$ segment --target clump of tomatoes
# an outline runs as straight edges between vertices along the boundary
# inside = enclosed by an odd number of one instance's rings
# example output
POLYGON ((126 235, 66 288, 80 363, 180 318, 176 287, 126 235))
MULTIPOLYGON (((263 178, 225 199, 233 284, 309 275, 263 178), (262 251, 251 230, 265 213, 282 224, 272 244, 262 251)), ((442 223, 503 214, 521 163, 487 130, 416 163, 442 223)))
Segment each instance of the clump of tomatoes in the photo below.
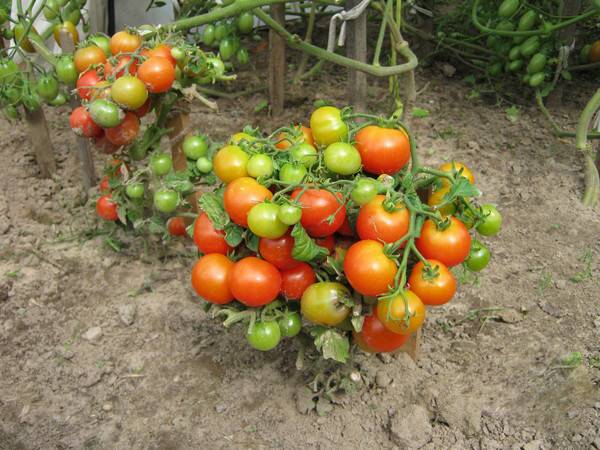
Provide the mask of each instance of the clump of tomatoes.
POLYGON ((250 128, 235 135, 206 162, 221 183, 198 200, 201 211, 193 225, 193 239, 201 254, 191 272, 193 290, 210 305, 214 314, 226 317, 224 324, 246 323, 246 339, 253 348, 265 351, 275 348, 282 338, 293 337, 304 331, 311 336, 323 357, 345 362, 353 342, 367 352, 390 352, 399 349, 424 323, 427 309, 452 301, 458 285, 452 269, 461 265, 472 271, 480 271, 489 263, 490 253, 485 245, 471 236, 474 229, 480 236, 494 236, 500 231, 501 215, 492 204, 477 206, 472 199, 480 195, 471 172, 463 163, 451 162, 436 169, 420 166, 409 131, 398 120, 353 113, 351 109, 321 106, 312 113, 308 127, 300 124, 281 128, 267 136, 250 128))

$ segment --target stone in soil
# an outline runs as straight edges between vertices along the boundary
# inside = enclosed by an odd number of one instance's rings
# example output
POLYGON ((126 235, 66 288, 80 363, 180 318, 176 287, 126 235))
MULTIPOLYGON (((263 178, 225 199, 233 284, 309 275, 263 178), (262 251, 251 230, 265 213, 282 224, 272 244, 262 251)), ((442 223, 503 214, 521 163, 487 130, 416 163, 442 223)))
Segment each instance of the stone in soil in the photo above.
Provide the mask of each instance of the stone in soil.
POLYGON ((393 443, 404 449, 419 449, 431 440, 432 429, 427 411, 424 407, 415 404, 398 411, 390 420, 390 437, 393 443))
POLYGON ((102 336, 102 329, 99 327, 93 327, 89 329, 82 335, 82 338, 88 341, 93 342, 99 340, 102 336))

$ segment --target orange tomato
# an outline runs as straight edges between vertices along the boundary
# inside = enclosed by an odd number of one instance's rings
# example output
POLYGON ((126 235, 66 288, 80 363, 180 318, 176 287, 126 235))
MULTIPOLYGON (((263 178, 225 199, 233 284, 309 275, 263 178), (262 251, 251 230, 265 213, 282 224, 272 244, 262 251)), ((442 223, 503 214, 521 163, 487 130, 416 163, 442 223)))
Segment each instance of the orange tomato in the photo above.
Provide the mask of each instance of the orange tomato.
POLYGON ((312 134, 311 129, 302 125, 298 125, 293 127, 296 130, 301 132, 301 135, 296 137, 288 137, 288 133, 283 132, 278 134, 276 148, 282 150, 286 150, 292 145, 298 143, 306 143, 314 146, 314 140, 312 134))
POLYGON ((395 210, 389 212, 384 208, 385 195, 377 195, 374 199, 361 207, 357 218, 356 229, 358 234, 361 239, 368 239, 390 243, 397 241, 405 235, 408 231, 410 218, 410 214, 405 205, 400 202, 396 203, 395 210))
POLYGON ((234 265, 233 261, 221 254, 208 254, 199 259, 192 269, 191 278, 192 286, 197 294, 204 299, 212 303, 219 304, 227 304, 233 300, 233 296, 229 287, 228 279, 234 265))
POLYGON ((142 40, 140 36, 136 34, 125 31, 120 31, 111 36, 109 45, 111 52, 114 56, 120 53, 133 53, 141 46, 142 40))
POLYGON ((409 277, 408 282, 411 291, 417 295, 425 305, 435 306, 444 304, 450 301, 455 294, 457 285, 454 277, 446 265, 436 260, 430 259, 428 261, 431 267, 429 272, 423 262, 419 261, 414 267, 409 277))
POLYGON ((418 296, 413 292, 409 290, 401 293, 389 299, 383 300, 379 300, 376 309, 376 315, 383 325, 390 331, 401 334, 410 334, 418 330, 421 326, 425 319, 426 313, 424 304, 418 296))
POLYGON ((264 201, 272 198, 273 194, 265 187, 258 183, 255 179, 248 177, 241 177, 228 184, 224 193, 224 207, 233 222, 243 227, 248 227, 247 217, 250 210, 253 206, 264 201))
POLYGON ((82 73, 92 66, 102 64, 106 61, 106 56, 102 49, 96 46, 89 46, 76 50, 74 56, 74 62, 76 69, 78 73, 82 73))
POLYGON ((469 255, 471 243, 471 238, 465 225, 454 217, 448 217, 449 223, 446 228, 440 229, 431 219, 427 219, 423 225, 420 236, 415 242, 416 247, 426 259, 434 259, 439 261, 450 267, 457 265, 464 261, 469 255))
POLYGON ((173 84, 176 75, 174 65, 166 58, 158 56, 153 56, 148 59, 139 66, 137 73, 138 78, 143 81, 150 93, 162 93, 168 91, 173 84))

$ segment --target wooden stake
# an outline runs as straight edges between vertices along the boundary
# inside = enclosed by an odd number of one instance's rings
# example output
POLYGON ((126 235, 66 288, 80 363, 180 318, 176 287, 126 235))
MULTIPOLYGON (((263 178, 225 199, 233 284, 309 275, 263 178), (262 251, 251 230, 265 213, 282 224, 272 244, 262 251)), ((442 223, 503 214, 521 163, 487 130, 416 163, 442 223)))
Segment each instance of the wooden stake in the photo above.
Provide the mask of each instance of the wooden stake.
POLYGON ((50 178, 56 170, 56 164, 53 149, 48 130, 47 124, 42 106, 34 111, 29 111, 25 108, 25 117, 29 130, 29 136, 35 155, 37 163, 39 167, 42 178, 50 178))
MULTIPOLYGON (((97 181, 97 177, 88 139, 81 137, 76 137, 80 163, 82 180, 87 192, 91 187, 96 185, 97 181)), ((60 34, 61 47, 65 53, 74 52, 75 46, 71 34, 62 28, 60 34)), ((73 109, 79 106, 76 98, 72 97, 70 99, 70 105, 73 109)))
MULTIPOLYGON (((273 30, 269 30, 269 49, 270 53, 269 62, 269 95, 271 115, 275 117, 283 114, 284 104, 284 98, 285 94, 284 89, 286 62, 285 64, 285 42, 283 38, 273 30)), ((283 25, 285 22, 285 4, 279 4, 270 6, 270 11, 272 18, 283 25)))
MULTIPOLYGON (((173 117, 170 118, 166 126, 171 130, 168 136, 172 139, 176 139, 171 146, 171 150, 173 165, 175 171, 183 171, 187 169, 187 159, 183 151, 183 144, 184 136, 180 136, 185 130, 189 128, 190 119, 188 111, 176 113, 173 117)), ((194 192, 187 197, 187 200, 190 204, 192 211, 196 213, 198 212, 198 201, 200 193, 198 192, 194 192)), ((187 226, 191 222, 191 218, 185 218, 187 226)))
MULTIPOLYGON (((347 32, 346 37, 347 55, 348 57, 361 62, 367 62, 367 15, 364 11, 357 19, 353 20, 347 21, 347 32)), ((347 97, 348 103, 353 106, 358 111, 366 111, 367 101, 367 74, 350 68, 348 72, 347 97)), ((350 9, 359 4, 362 0, 347 0, 346 5, 346 9, 350 9)))

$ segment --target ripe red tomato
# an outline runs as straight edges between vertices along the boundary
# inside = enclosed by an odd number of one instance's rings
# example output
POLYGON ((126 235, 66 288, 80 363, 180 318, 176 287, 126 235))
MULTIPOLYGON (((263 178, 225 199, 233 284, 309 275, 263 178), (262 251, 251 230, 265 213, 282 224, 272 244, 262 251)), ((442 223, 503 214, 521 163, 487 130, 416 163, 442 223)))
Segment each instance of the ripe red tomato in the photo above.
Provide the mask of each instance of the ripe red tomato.
POLYGON ((172 217, 167 221, 167 225, 168 233, 172 236, 185 236, 187 235, 185 219, 183 217, 175 216, 177 217, 172 217))
POLYGON ((355 234, 349 222, 347 216, 346 218, 342 225, 337 231, 340 235, 348 237, 352 237, 356 235, 355 234))
POLYGON ((403 203, 397 202, 390 213, 386 208, 385 195, 377 195, 374 199, 361 207, 358 216, 356 225, 357 233, 361 239, 368 239, 382 241, 387 243, 391 243, 396 241, 403 237, 408 231, 409 227, 410 215, 408 210, 403 203))
POLYGON ((299 300, 302 296, 304 292, 308 287, 316 282, 316 277, 313 269, 308 263, 302 262, 292 268, 281 271, 282 283, 281 293, 289 300, 299 300))
POLYGON ((149 58, 157 56, 165 58, 170 61, 173 66, 175 66, 176 62, 175 58, 171 55, 171 48, 167 45, 162 43, 157 46, 151 49, 146 49, 142 50, 141 55, 149 58))
POLYGON ((278 134, 276 148, 282 150, 286 150, 294 144, 301 143, 306 143, 314 146, 314 140, 312 134, 311 129, 302 125, 298 125, 293 128, 301 130, 301 135, 296 138, 292 137, 288 137, 288 134, 283 132, 278 134))
POLYGON ((233 300, 233 296, 229 287, 228 280, 230 274, 233 268, 234 264, 230 259, 221 254, 209 254, 200 258, 193 267, 191 275, 192 286, 197 294, 204 299, 209 302, 217 304, 227 304, 233 300))
POLYGON ((99 191, 102 193, 106 193, 110 192, 110 187, 109 182, 110 180, 108 176, 104 176, 100 182, 99 185, 99 191))
POLYGON ((434 259, 439 261, 450 267, 457 265, 464 261, 469 255, 471 243, 471 238, 465 225, 454 217, 449 217, 450 225, 441 231, 431 219, 427 219, 423 225, 420 236, 415 242, 416 247, 426 259, 434 259))
POLYGON ((426 270, 423 262, 419 261, 414 267, 409 277, 408 282, 411 291, 417 295, 425 305, 435 306, 444 304, 450 301, 454 295, 457 287, 455 278, 445 265, 437 260, 429 259, 432 270, 426 270))
POLYGON ((343 224, 346 217, 346 210, 345 205, 341 205, 342 195, 338 193, 338 198, 328 191, 323 189, 308 189, 300 195, 302 189, 298 188, 292 193, 291 198, 299 202, 302 208, 302 213, 301 224, 312 237, 324 237, 335 233, 343 224), (330 216, 333 216, 333 221, 328 223, 330 216))
POLYGON ((213 253, 227 254, 231 248, 227 243, 225 239, 225 233, 221 230, 216 230, 207 214, 203 212, 196 218, 194 225, 193 240, 200 251, 206 254, 213 253))
POLYGON ((90 100, 95 92, 95 89, 89 89, 100 83, 102 79, 96 70, 88 70, 79 77, 76 82, 77 92, 80 98, 84 100, 90 100))
POLYGON ((139 108, 132 112, 140 118, 144 117, 152 108, 152 100, 149 96, 144 104, 139 108))
POLYGON ((132 59, 131 56, 126 55, 122 55, 116 58, 116 64, 113 64, 109 58, 104 65, 104 74, 105 78, 112 76, 119 78, 127 73, 131 75, 135 75, 137 71, 138 65, 135 60, 130 63, 132 59), (130 62, 128 70, 126 67, 130 62))
POLYGON ((166 58, 158 56, 155 56, 150 58, 141 64, 138 70, 137 75, 140 80, 144 82, 150 93, 162 93, 169 90, 175 80, 175 69, 173 64, 166 58))
POLYGON ((255 257, 250 256, 242 259, 236 262, 229 276, 229 286, 234 297, 243 304, 250 307, 257 307, 265 305, 275 300, 281 289, 282 280, 279 272, 275 266, 268 262, 255 257))
POLYGON ((87 109, 83 106, 79 106, 73 110, 70 116, 70 126, 74 133, 78 135, 90 138, 102 135, 103 131, 93 120, 87 109))
POLYGON ((105 220, 110 221, 114 221, 118 219, 117 208, 117 204, 112 201, 110 193, 102 196, 97 200, 96 205, 96 211, 99 217, 105 220))
POLYGON ((100 136, 94 138, 94 144, 97 150, 102 153, 110 155, 116 153, 120 147, 113 144, 107 139, 105 135, 103 129, 100 136))
POLYGON ((390 352, 397 350, 408 340, 410 334, 401 334, 390 331, 383 325, 376 315, 373 314, 365 316, 361 332, 359 333, 354 332, 354 338, 358 345, 364 350, 371 353, 390 352))
POLYGON ((383 325, 391 332, 403 334, 410 334, 418 330, 424 321, 426 313, 424 305, 417 295, 410 290, 403 292, 392 298, 378 301, 376 312, 378 318, 383 325), (407 311, 408 313, 408 321, 407 318, 407 311))
POLYGON ((315 241, 316 244, 327 249, 328 250, 328 254, 331 255, 334 251, 336 242, 334 236, 330 235, 322 238, 316 238, 315 241))
POLYGON ((375 125, 371 125, 361 129, 356 135, 356 147, 360 154, 364 170, 374 174, 384 174, 393 175, 403 168, 408 163, 411 154, 409 138, 405 132, 400 130, 385 128, 375 125))
POLYGON ((81 73, 85 71, 92 66, 102 64, 106 61, 106 56, 102 49, 96 46, 89 46, 76 50, 74 56, 74 62, 77 72, 81 73))
POLYGON ((376 296, 384 294, 393 286, 397 268, 395 262, 384 254, 384 245, 379 242, 371 240, 363 240, 355 243, 348 250, 344 259, 344 271, 347 279, 354 289, 360 293, 367 296, 376 296))
POLYGON ((111 36, 109 45, 111 52, 114 56, 120 53, 132 53, 136 51, 141 45, 142 41, 140 36, 136 34, 130 33, 127 31, 120 31, 111 36))
POLYGON ((251 208, 256 204, 272 198, 273 194, 265 187, 258 183, 255 179, 248 177, 242 177, 234 180, 227 185, 224 194, 224 207, 233 222, 244 227, 248 227, 247 216, 251 208))
POLYGON ((132 142, 136 137, 138 135, 140 126, 139 119, 136 115, 130 112, 127 112, 122 123, 116 127, 110 128, 105 130, 106 137, 112 144, 120 146, 127 145, 132 142))
POLYGON ((299 265, 300 261, 293 259, 292 252, 294 245, 294 238, 288 233, 281 237, 276 239, 259 238, 259 252, 262 257, 279 269, 282 270, 290 269, 299 265))

